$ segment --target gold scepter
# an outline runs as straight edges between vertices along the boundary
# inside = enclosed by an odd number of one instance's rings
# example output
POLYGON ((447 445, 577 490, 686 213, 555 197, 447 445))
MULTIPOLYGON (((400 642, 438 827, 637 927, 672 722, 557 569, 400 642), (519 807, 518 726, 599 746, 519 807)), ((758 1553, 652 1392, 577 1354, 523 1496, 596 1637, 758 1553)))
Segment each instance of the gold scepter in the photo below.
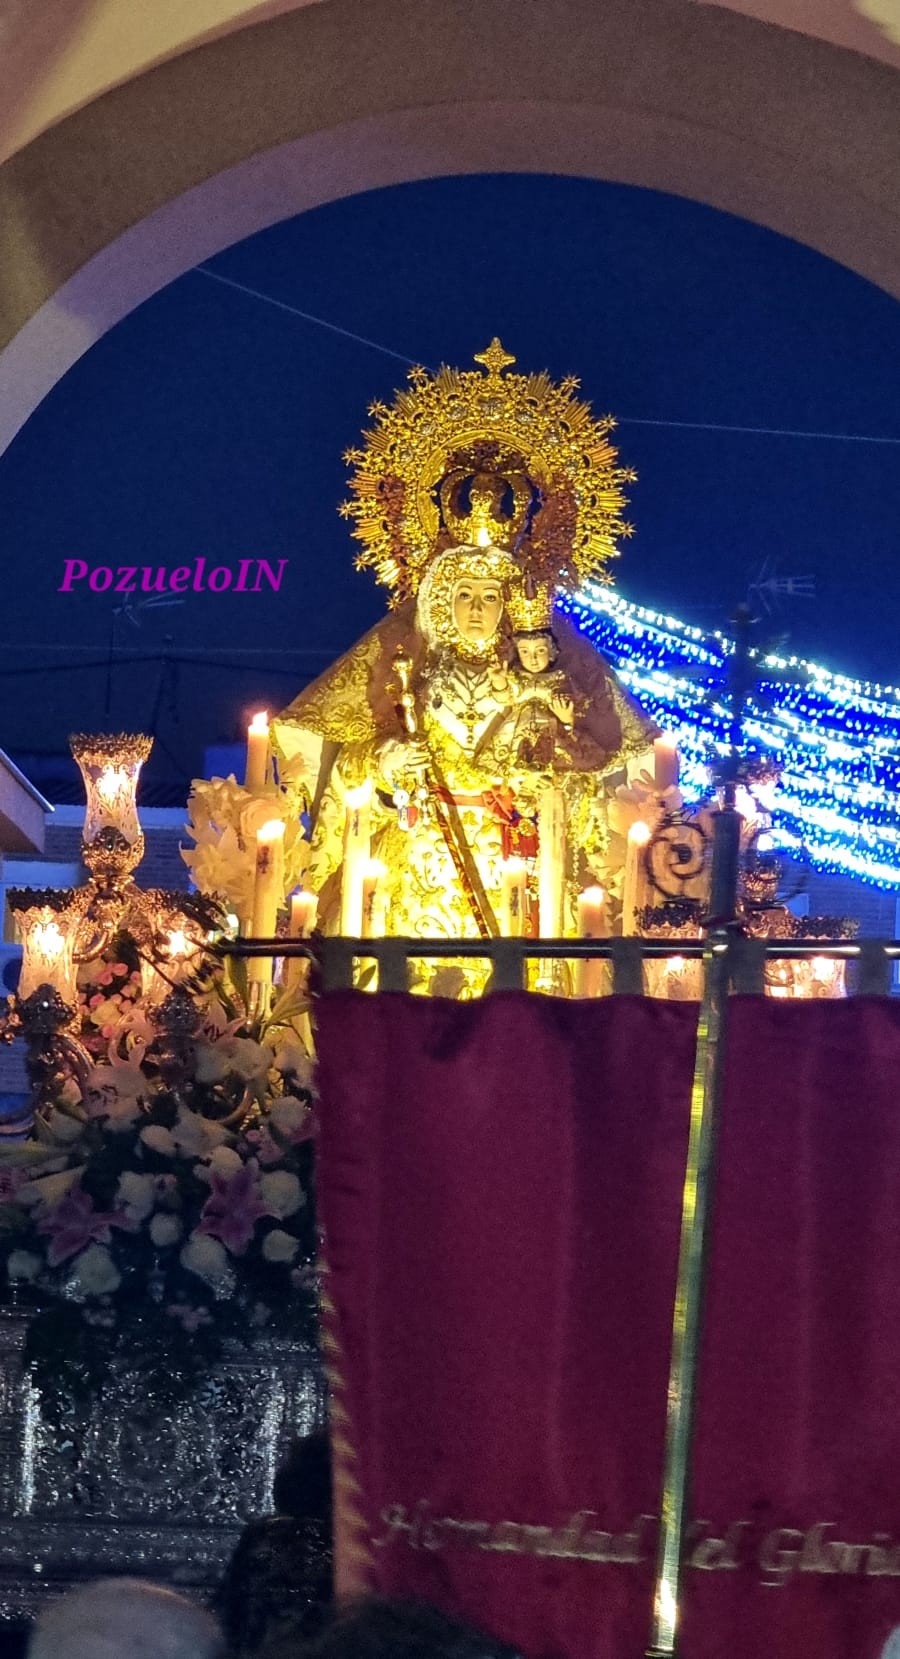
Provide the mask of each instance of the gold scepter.
MULTIPOLYGON (((423 775, 421 787, 423 797, 433 812, 482 939, 499 937, 499 928, 495 914, 485 891, 475 860, 465 839, 458 813, 434 755, 429 753, 430 780, 427 772, 423 775)), ((419 736, 419 724, 414 695, 411 689, 412 661, 404 647, 399 644, 394 651, 393 664, 399 694, 395 707, 406 737, 411 739, 419 736)))

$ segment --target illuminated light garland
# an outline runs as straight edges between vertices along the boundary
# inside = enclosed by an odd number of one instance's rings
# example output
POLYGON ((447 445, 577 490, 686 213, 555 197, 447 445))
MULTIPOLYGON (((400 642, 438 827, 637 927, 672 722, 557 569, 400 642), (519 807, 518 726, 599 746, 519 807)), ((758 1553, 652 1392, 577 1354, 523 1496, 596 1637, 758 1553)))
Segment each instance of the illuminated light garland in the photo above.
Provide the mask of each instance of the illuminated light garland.
MULTIPOLYGON (((890 889, 900 889, 900 689, 837 674, 799 657, 770 654, 759 659, 760 685, 747 704, 745 731, 749 746, 778 760, 783 780, 773 811, 772 843, 788 852, 805 854, 815 868, 890 889), (791 678, 765 678, 766 671, 791 678)), ((689 802, 709 791, 709 753, 728 749, 728 718, 723 683, 733 643, 723 632, 707 632, 624 599, 619 593, 591 584, 575 599, 562 602, 562 608, 608 659, 649 715, 678 741, 682 762, 682 787, 689 802)))

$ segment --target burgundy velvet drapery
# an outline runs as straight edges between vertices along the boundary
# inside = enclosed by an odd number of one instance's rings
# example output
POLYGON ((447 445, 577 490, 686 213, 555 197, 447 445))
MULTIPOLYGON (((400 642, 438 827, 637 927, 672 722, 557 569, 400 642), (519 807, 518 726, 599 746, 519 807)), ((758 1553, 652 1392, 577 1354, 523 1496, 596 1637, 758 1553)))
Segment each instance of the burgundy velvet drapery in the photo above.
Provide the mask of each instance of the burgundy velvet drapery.
MULTIPOLYGON (((336 992, 318 1005, 322 1131, 319 1180, 339 1387, 338 1436, 355 1454, 343 1463, 344 1565, 355 1583, 442 1602, 520 1645, 530 1659, 640 1659, 649 1629, 673 1297, 697 1008, 629 997, 580 1003, 510 993, 467 1004, 336 992)), ((900 1610, 900 1009, 883 1001, 792 1004, 737 998, 732 1001, 701 1389, 683 1629, 685 1659, 877 1659, 900 1610)))

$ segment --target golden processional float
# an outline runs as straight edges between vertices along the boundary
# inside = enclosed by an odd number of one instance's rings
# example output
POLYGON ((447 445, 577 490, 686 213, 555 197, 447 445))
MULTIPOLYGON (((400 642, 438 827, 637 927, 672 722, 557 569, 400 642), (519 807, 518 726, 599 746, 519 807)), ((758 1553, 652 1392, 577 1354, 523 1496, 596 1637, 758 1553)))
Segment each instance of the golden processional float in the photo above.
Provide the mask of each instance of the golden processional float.
MULTIPOLYGON (((90 798, 84 843, 92 880, 76 894, 13 894, 24 947, 23 977, 12 1020, 28 1041, 39 1125, 43 1099, 86 1071, 74 1024, 76 962, 96 958, 117 931, 134 942, 160 1075, 177 1090, 187 1074, 198 1018, 193 990, 217 961, 249 1031, 289 1031, 312 1050, 307 995, 310 957, 322 984, 465 998, 510 987, 578 997, 640 991, 701 1002, 669 1397, 669 1425, 653 1653, 674 1652, 709 1178, 723 1028, 731 985, 776 996, 842 996, 845 959, 861 952, 822 917, 819 946, 800 940, 797 921, 777 898, 778 864, 760 848, 778 778, 767 760, 743 758, 740 717, 754 678, 748 614, 738 615, 731 673, 732 740, 705 799, 688 806, 680 790, 677 746, 643 714, 606 660, 568 618, 565 605, 587 581, 608 583, 618 542, 630 536, 624 489, 634 478, 612 446, 613 417, 595 418, 573 379, 512 372, 515 361, 495 339, 470 371, 414 369, 392 405, 374 404, 362 447, 348 452, 352 496, 342 509, 361 547, 355 563, 390 589, 389 613, 271 722, 260 712, 249 729, 245 779, 196 780, 189 803, 192 848, 184 852, 198 895, 140 891, 131 878, 142 848, 133 792, 148 739, 79 739, 75 746, 90 798)), ((249 1090, 233 1103, 236 1123, 258 1108, 249 1090)))

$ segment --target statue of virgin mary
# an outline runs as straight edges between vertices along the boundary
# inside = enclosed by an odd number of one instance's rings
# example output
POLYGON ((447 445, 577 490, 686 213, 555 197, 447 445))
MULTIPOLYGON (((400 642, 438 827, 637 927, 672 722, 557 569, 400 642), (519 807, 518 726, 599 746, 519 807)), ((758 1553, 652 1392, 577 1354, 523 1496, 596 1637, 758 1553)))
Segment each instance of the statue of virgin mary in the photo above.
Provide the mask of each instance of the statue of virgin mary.
POLYGON ((576 933, 576 896, 585 887, 608 878, 607 802, 617 774, 658 735, 593 646, 569 623, 556 602, 590 577, 602 579, 622 524, 624 472, 608 439, 611 420, 597 422, 574 395, 575 382, 554 386, 546 376, 503 374, 513 361, 496 342, 476 360, 487 371, 411 371, 412 389, 399 394, 393 408, 375 407, 378 426, 348 458, 355 469, 347 512, 364 547, 357 564, 371 567, 393 591, 391 612, 293 702, 273 724, 281 768, 304 783, 311 802, 312 846, 307 881, 319 897, 318 926, 350 937, 386 933, 414 938, 489 938, 506 933, 558 938, 576 933))

